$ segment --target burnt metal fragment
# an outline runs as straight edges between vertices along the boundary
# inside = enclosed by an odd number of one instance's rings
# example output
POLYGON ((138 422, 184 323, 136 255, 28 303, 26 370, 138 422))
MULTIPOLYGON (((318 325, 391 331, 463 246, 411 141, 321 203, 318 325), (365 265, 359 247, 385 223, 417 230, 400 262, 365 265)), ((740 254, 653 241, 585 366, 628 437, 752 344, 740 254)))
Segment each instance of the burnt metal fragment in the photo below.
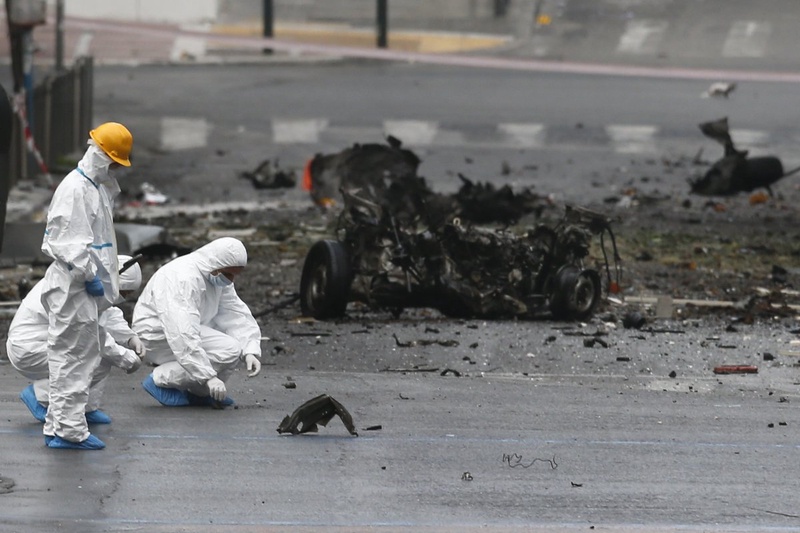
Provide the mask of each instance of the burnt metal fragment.
POLYGON ((489 183, 475 182, 460 174, 462 185, 457 194, 445 195, 434 192, 417 172, 421 162, 417 154, 403 147, 399 139, 389 136, 386 144, 356 144, 336 154, 317 154, 307 163, 302 186, 309 192, 313 202, 323 208, 338 206, 345 202, 341 191, 359 189, 362 198, 381 204, 392 204, 394 215, 402 225, 424 212, 428 222, 437 225, 456 216, 474 223, 498 222, 504 224, 512 224, 529 214, 539 215, 552 204, 550 199, 527 188, 515 193, 510 186, 496 187, 489 183))
POLYGON ((647 321, 645 316, 641 312, 637 311, 633 311, 626 314, 623 318, 623 327, 626 329, 640 329, 645 326, 647 321))
POLYGON ((772 195, 771 186, 781 179, 800 171, 800 167, 785 172, 779 157, 771 156, 748 157, 748 151, 736 149, 730 134, 727 117, 717 120, 700 124, 699 127, 703 134, 723 145, 724 149, 724 156, 713 164, 709 170, 701 177, 689 180, 692 193, 707 196, 730 196, 745 192, 751 192, 757 189, 765 189, 772 195))
POLYGON ((351 435, 358 436, 351 415, 342 404, 327 394, 322 394, 306 402, 296 409, 291 415, 284 418, 277 429, 279 434, 290 433, 294 435, 318 431, 318 425, 327 426, 328 422, 336 415, 340 418, 351 435))
POLYGON ((245 179, 249 179, 252 183, 255 189, 261 189, 292 188, 296 185, 296 177, 294 171, 287 171, 280 168, 277 160, 273 161, 269 159, 262 161, 253 171, 245 171, 241 172, 240 176, 245 179))

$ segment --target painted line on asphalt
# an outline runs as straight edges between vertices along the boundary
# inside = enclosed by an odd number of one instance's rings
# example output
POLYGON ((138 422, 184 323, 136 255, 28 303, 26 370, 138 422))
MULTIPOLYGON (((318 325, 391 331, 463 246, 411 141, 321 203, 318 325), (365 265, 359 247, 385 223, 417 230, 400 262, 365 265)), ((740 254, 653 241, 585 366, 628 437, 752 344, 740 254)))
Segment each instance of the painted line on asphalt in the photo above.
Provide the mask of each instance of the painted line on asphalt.
POLYGON ((769 23, 756 21, 736 21, 729 31, 725 42, 723 46, 722 53, 723 57, 740 58, 759 58, 764 57, 772 27, 769 23))
POLYGON ((666 32, 668 24, 666 21, 645 19, 641 20, 631 20, 627 22, 625 30, 621 36, 616 49, 617 53, 639 55, 656 55, 666 32))

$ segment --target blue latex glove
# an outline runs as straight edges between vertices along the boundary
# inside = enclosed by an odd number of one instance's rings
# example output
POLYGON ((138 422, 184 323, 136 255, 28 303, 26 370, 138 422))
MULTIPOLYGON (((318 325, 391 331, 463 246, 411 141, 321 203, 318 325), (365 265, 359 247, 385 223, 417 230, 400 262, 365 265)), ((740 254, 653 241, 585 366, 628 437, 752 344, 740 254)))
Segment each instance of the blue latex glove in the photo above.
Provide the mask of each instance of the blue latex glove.
POLYGON ((91 296, 100 297, 104 295, 104 290, 101 281, 96 274, 95 277, 90 281, 86 281, 85 284, 86 290, 91 296))

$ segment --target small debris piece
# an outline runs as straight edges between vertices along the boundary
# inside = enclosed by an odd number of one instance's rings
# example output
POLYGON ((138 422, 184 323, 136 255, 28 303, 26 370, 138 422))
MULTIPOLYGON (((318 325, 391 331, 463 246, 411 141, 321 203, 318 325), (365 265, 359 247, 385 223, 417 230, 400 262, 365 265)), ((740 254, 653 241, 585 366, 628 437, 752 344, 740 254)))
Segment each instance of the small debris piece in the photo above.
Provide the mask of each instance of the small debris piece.
POLYGON ((297 386, 295 382, 290 381, 283 384, 283 387, 287 389, 295 389, 297 386))
POLYGON ((470 472, 464 472, 461 477, 462 480, 467 481, 471 481, 474 479, 470 472))
POLYGON ((247 171, 241 172, 240 176, 251 181, 255 189, 261 189, 292 188, 296 186, 296 176, 294 171, 287 171, 281 170, 277 160, 274 162, 269 159, 262 161, 253 171, 247 171))
POLYGON ((744 374, 757 373, 759 369, 755 366, 751 365, 722 365, 714 368, 714 374, 744 374))
POLYGON ((731 92, 732 92, 736 89, 737 85, 735 82, 713 82, 709 87, 706 92, 702 93, 704 97, 719 97, 728 98, 731 92))
POLYGON ((582 487, 583 485, 584 484, 580 483, 571 482, 571 486, 574 487, 582 487))
POLYGON ((137 197, 144 205, 162 205, 170 202, 170 198, 159 191, 152 184, 145 182, 140 185, 140 192, 137 197))
POLYGON ((674 370, 669 373, 669 377, 674 379, 675 378, 677 377, 677 373, 674 370))
POLYGON ((15 485, 15 480, 9 477, 0 475, 0 494, 5 494, 13 492, 13 489, 15 485))
POLYGON ((447 368, 440 372, 441 377, 442 376, 446 376, 448 374, 452 374, 457 377, 458 377, 462 376, 460 372, 456 370, 448 368, 447 368))
POLYGON ((623 327, 626 329, 640 329, 646 324, 646 320, 645 316, 641 313, 637 311, 633 311, 625 315, 623 319, 623 327))
POLYGON ((583 343, 585 347, 594 347, 596 343, 600 345, 604 348, 608 348, 608 343, 602 339, 596 337, 584 338, 583 343))
POLYGON ((351 435, 358 436, 350 414, 343 405, 327 394, 322 394, 304 403, 293 412, 291 416, 286 416, 277 429, 278 433, 289 433, 293 435, 318 431, 318 425, 326 426, 334 415, 338 415, 351 435))
POLYGON ((375 431, 380 430, 382 429, 382 425, 372 425, 374 426, 369 426, 365 428, 361 428, 365 431, 375 431))

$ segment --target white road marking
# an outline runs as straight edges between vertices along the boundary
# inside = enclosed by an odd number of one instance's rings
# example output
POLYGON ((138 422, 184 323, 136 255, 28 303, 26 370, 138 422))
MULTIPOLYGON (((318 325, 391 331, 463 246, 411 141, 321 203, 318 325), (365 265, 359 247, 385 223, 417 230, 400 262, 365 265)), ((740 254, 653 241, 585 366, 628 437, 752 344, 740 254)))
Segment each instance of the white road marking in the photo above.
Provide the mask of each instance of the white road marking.
POLYGON ((163 117, 161 120, 161 146, 163 150, 172 151, 203 147, 207 146, 211 125, 204 119, 197 119, 174 117, 163 117))
POLYGON ((647 19, 641 20, 631 20, 627 22, 625 31, 621 36, 617 48, 617 52, 625 54, 646 55, 654 55, 658 52, 659 46, 665 34, 668 25, 666 21, 647 19))
POLYGON ((508 141, 517 146, 527 148, 540 148, 544 146, 545 130, 545 126, 537 123, 502 123, 498 125, 498 130, 505 136, 508 141))
POLYGON ((273 142, 277 144, 306 143, 315 143, 319 142, 320 135, 328 126, 328 119, 313 119, 291 120, 274 119, 272 123, 273 142))
POLYGON ((610 125, 606 127, 606 132, 611 138, 614 145, 614 150, 618 153, 653 153, 657 151, 654 140, 658 128, 654 126, 620 125, 610 125))
POLYGON ((429 121, 411 120, 387 120, 383 122, 383 130, 386 135, 391 135, 398 138, 406 145, 431 145, 438 131, 438 123, 429 121))
POLYGON ((737 21, 730 29, 723 47, 722 54, 725 57, 743 57, 756 58, 764 56, 771 31, 771 26, 768 22, 746 21, 737 21))

